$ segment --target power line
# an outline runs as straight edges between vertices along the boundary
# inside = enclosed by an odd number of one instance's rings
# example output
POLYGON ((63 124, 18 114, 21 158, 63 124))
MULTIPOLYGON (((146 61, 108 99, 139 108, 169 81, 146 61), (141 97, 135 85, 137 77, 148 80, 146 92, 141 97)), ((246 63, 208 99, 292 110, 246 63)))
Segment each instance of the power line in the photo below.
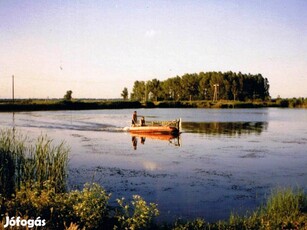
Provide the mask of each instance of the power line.
POLYGON ((10 76, 5 76, 1 77, 1 79, 7 79, 12 77, 10 76))
MULTIPOLYGON (((46 82, 50 82, 67 83, 72 83, 89 84, 105 84, 107 85, 108 83, 104 81, 92 81, 84 80, 86 81, 81 80, 77 79, 79 80, 72 79, 68 80, 63 80, 48 78, 50 79, 42 78, 29 77, 25 76, 27 77, 20 77, 16 78, 15 76, 15 80, 21 81, 26 80, 32 80, 38 82, 36 81, 46 82)), ((3 76, 5 77, 1 77, 1 79, 7 79, 12 77, 10 76, 3 76)))
POLYGON ((20 80, 26 80, 43 81, 53 82, 66 83, 72 83, 89 84, 107 84, 106 82, 96 81, 90 81, 74 80, 65 80, 49 79, 44 79, 34 78, 24 77, 26 78, 22 77, 24 78, 17 78, 20 80))

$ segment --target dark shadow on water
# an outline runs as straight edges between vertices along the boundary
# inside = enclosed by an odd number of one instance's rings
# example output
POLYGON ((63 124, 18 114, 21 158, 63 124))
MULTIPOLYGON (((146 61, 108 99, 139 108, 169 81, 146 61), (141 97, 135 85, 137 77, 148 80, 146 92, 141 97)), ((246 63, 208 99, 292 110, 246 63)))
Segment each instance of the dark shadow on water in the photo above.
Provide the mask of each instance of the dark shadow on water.
POLYGON ((216 135, 237 136, 253 134, 259 135, 268 128, 268 123, 266 122, 182 122, 182 128, 185 133, 197 133, 205 135, 216 135))

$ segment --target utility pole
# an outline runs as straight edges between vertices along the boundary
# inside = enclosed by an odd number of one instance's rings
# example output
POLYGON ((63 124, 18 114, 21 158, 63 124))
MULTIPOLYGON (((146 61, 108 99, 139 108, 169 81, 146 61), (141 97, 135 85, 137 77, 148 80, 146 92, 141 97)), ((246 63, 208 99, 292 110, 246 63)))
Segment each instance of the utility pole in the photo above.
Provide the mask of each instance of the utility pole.
POLYGON ((218 94, 219 84, 215 84, 213 85, 214 87, 214 91, 213 102, 216 102, 218 99, 218 94))
POLYGON ((13 104, 15 100, 14 99, 14 75, 12 75, 12 96, 13 104))

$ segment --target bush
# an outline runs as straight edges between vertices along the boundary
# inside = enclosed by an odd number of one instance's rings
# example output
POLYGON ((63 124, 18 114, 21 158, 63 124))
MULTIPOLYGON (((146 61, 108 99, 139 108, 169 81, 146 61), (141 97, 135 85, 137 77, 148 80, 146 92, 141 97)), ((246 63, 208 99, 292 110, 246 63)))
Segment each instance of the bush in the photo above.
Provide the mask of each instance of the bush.
POLYGON ((11 217, 16 215, 26 217, 35 217, 39 214, 41 218, 49 220, 51 216, 52 208, 57 200, 57 199, 54 187, 50 181, 45 181, 42 188, 39 183, 35 182, 31 183, 23 184, 13 197, 9 200, 7 202, 5 206, 6 211, 11 217))
POLYGON ((74 223, 81 227, 85 227, 87 229, 96 229, 100 226, 103 225, 108 213, 108 201, 110 197, 103 188, 96 184, 85 184, 83 191, 73 191, 69 193, 56 193, 53 185, 50 181, 46 181, 41 189, 40 183, 34 183, 21 186, 21 188, 5 205, 5 212, 10 216, 37 217, 38 215, 43 219, 48 220, 46 225, 50 228, 62 228, 66 225, 70 225, 74 223))
POLYGON ((210 229, 210 225, 209 225, 205 222, 206 221, 200 218, 198 218, 193 221, 189 221, 186 223, 181 223, 178 221, 176 222, 174 227, 171 229, 176 230, 191 230, 189 229, 197 230, 210 229))
POLYGON ((106 193, 106 192, 100 185, 93 183, 95 184, 86 184, 81 192, 77 190, 69 193, 67 197, 66 203, 67 203, 72 207, 73 211, 72 215, 73 219, 79 226, 86 227, 86 229, 96 228, 104 224, 103 220, 107 217, 108 206, 108 202, 111 195, 106 193))
POLYGON ((149 228, 152 221, 154 217, 159 215, 159 212, 156 204, 152 203, 151 202, 148 206, 147 203, 140 196, 136 195, 133 196, 133 201, 131 201, 132 207, 130 205, 125 203, 125 199, 124 198, 120 199, 117 199, 117 201, 121 210, 117 210, 117 213, 115 217, 116 217, 119 223, 119 226, 115 226, 114 229, 127 229, 132 230, 141 229, 145 229, 149 228))
POLYGON ((278 104, 281 106, 279 107, 288 108, 289 106, 289 100, 285 99, 281 99, 283 100, 278 101, 278 104))

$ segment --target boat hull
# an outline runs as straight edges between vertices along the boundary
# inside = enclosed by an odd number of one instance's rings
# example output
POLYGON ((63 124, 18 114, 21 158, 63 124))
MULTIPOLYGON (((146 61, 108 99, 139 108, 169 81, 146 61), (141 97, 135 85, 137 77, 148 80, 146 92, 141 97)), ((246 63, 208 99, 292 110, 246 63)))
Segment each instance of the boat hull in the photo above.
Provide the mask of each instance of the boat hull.
POLYGON ((178 134, 179 132, 179 131, 176 127, 162 126, 136 126, 134 127, 129 127, 129 130, 127 130, 131 133, 139 133, 137 134, 144 133, 149 133, 154 134, 152 133, 159 134, 178 134))

